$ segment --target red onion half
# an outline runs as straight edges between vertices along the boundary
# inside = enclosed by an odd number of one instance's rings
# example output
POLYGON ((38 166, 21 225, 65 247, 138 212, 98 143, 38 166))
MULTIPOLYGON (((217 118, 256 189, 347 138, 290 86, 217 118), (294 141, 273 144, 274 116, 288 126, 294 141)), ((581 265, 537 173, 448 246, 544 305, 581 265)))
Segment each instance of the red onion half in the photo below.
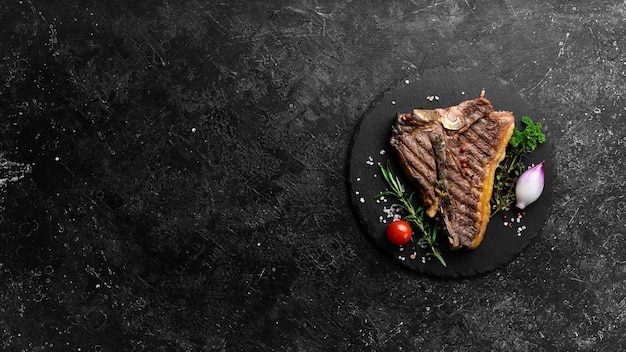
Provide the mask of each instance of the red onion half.
POLYGON ((530 168, 522 173, 518 178, 515 191, 516 199, 516 208, 522 209, 534 202, 539 198, 543 191, 544 185, 544 165, 543 162, 530 168))

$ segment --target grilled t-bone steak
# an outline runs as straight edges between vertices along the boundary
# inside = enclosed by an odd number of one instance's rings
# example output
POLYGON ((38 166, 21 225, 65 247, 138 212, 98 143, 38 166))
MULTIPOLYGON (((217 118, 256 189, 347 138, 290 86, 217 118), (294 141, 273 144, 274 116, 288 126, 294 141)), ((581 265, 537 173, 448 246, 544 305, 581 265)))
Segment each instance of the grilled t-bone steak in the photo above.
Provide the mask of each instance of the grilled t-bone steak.
POLYGON ((514 129, 514 117, 512 113, 504 111, 494 111, 490 101, 484 98, 484 89, 479 98, 462 102, 456 106, 431 110, 414 109, 412 113, 399 113, 393 126, 390 143, 397 153, 406 174, 420 192, 428 216, 438 221, 447 235, 451 249, 475 249, 482 241, 491 213, 490 205, 495 173, 498 164, 505 156, 506 147, 514 129))

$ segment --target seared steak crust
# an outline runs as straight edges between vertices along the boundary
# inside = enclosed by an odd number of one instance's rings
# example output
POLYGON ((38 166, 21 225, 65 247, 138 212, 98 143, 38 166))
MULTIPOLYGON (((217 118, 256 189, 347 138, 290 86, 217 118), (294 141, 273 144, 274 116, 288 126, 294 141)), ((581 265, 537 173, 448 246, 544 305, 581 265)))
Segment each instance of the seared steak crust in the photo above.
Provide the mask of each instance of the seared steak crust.
POLYGON ((406 174, 420 192, 428 216, 437 219, 446 233, 452 249, 474 249, 481 243, 491 214, 490 203, 496 167, 505 155, 506 146, 514 130, 514 116, 509 112, 495 112, 490 102, 484 96, 476 99, 465 101, 456 106, 432 110, 415 110, 411 113, 399 113, 392 129, 391 145, 396 151, 406 174))

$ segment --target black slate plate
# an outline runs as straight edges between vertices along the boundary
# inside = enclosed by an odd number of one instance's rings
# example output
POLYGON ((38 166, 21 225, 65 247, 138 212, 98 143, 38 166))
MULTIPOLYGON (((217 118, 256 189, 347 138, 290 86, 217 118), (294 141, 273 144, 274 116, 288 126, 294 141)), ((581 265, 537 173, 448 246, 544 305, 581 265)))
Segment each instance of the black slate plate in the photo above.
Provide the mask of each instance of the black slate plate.
POLYGON ((349 166, 349 180, 353 205, 368 237, 383 251, 403 265, 420 272, 439 277, 464 277, 488 272, 516 258, 541 230, 549 214, 553 200, 553 182, 556 176, 554 161, 554 150, 545 122, 540 114, 521 98, 514 86, 490 77, 476 71, 452 72, 431 71, 402 81, 379 98, 364 115, 353 138, 349 166), (518 222, 509 220, 517 218, 517 211, 500 212, 492 216, 483 241, 477 249, 472 251, 449 251, 440 245, 447 267, 442 266, 434 257, 428 256, 412 242, 402 247, 391 244, 385 239, 385 228, 391 220, 384 211, 396 200, 390 199, 385 202, 375 200, 374 196, 387 188, 379 169, 378 163, 386 164, 388 160, 409 193, 415 191, 404 176, 394 152, 388 143, 393 122, 397 112, 409 112, 416 108, 430 109, 455 105, 462 101, 478 97, 483 86, 487 96, 496 110, 507 110, 513 112, 517 125, 521 128, 521 116, 526 115, 543 124, 548 141, 540 145, 526 162, 527 165, 544 161, 546 183, 540 199, 525 209, 525 216, 518 222), (503 213, 507 215, 510 227, 504 225, 503 213), (525 229, 518 233, 518 227, 525 229), (429 96, 434 97, 430 102, 429 96))

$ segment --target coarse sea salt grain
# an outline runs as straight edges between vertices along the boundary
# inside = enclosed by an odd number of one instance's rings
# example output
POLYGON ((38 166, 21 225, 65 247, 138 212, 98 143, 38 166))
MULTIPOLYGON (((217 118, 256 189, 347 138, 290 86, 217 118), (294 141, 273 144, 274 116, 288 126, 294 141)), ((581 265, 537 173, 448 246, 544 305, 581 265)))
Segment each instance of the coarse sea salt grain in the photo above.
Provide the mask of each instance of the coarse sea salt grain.
POLYGON ((365 199, 362 197, 358 200, 362 203, 365 203, 365 199))
POLYGON ((394 207, 386 208, 388 207, 383 207, 383 214, 384 212, 387 216, 387 218, 393 217, 396 211, 395 211, 394 207))
POLYGON ((383 149, 381 150, 380 150, 379 154, 381 155, 385 155, 385 150, 383 149))
POLYGON ((402 215, 400 212, 401 210, 398 206, 394 205, 390 206, 392 207, 383 207, 382 211, 386 216, 386 218, 383 218, 383 223, 387 223, 386 222, 387 219, 391 219, 391 221, 398 220, 402 219, 402 215))

